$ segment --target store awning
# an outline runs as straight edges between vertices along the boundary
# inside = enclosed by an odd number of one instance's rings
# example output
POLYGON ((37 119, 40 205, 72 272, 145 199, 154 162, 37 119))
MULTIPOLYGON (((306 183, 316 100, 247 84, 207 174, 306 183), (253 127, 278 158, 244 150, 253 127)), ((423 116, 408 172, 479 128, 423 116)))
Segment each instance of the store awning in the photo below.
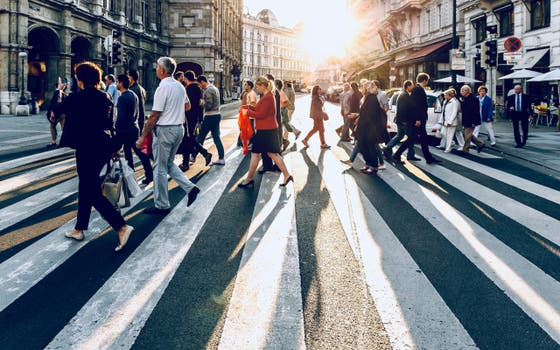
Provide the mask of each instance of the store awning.
POLYGON ((380 60, 368 67, 363 69, 356 73, 356 75, 358 75, 364 72, 374 70, 388 63, 391 59, 387 59, 385 60, 380 60))
POLYGON ((452 42, 450 41, 447 41, 431 45, 423 48, 418 51, 414 52, 403 58, 398 61, 397 60, 397 65, 403 65, 408 63, 425 57, 432 54, 441 49, 447 45, 448 45, 452 42))
POLYGON ((547 48, 543 49, 535 50, 531 51, 527 51, 522 57, 519 63, 512 68, 514 70, 525 69, 529 69, 534 67, 543 57, 549 50, 550 49, 547 48))

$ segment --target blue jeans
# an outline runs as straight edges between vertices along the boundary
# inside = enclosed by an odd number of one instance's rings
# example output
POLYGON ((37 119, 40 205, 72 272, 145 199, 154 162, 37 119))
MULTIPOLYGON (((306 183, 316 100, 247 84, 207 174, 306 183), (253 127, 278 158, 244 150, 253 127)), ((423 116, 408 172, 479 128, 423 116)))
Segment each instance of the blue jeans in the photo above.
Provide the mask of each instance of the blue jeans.
POLYGON ((154 133, 153 143, 154 165, 154 203, 156 208, 163 209, 168 209, 170 206, 168 191, 168 182, 167 175, 169 174, 185 192, 189 193, 195 186, 186 176, 174 162, 175 156, 178 148, 183 138, 184 132, 184 128, 181 124, 176 126, 156 126, 154 133))
POLYGON ((223 145, 220 138, 220 128, 221 114, 215 115, 205 116, 203 120, 201 125, 201 129, 197 139, 198 143, 203 144, 204 141, 209 132, 212 134, 212 137, 218 151, 219 159, 224 159, 224 150, 223 145))
MULTIPOLYGON (((402 124, 398 123, 397 125, 398 129, 396 136, 391 139, 386 145, 385 149, 391 150, 392 153, 392 148, 398 144, 403 138, 406 134, 406 130, 404 126, 402 124)), ((410 144, 408 148, 407 157, 407 158, 411 158, 415 157, 415 155, 414 144, 410 144)))

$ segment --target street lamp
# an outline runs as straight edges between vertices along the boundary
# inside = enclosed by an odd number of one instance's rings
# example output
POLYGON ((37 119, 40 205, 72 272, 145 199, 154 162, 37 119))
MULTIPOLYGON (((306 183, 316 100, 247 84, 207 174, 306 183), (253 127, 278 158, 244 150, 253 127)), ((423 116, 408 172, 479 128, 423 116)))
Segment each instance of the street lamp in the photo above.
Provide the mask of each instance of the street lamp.
MULTIPOLYGON (((457 34, 456 25, 457 27, 457 20, 456 16, 457 10, 457 5, 456 0, 453 0, 452 7, 452 27, 453 25, 452 32, 452 51, 455 51, 455 49, 458 49, 459 45, 457 34)), ((457 82, 457 75, 455 70, 451 66, 451 84, 455 89, 457 82)))
POLYGON ((223 57, 223 4, 223 0, 220 0, 220 62, 222 63, 222 67, 220 67, 220 84, 219 88, 220 98, 220 104, 224 104, 224 99, 223 94, 224 90, 223 81, 223 70, 225 66, 223 63, 224 62, 223 57))
POLYGON ((19 52, 18 56, 21 58, 21 93, 18 105, 26 105, 25 90, 25 81, 24 70, 25 60, 27 56, 27 52, 21 51, 23 52, 19 52))

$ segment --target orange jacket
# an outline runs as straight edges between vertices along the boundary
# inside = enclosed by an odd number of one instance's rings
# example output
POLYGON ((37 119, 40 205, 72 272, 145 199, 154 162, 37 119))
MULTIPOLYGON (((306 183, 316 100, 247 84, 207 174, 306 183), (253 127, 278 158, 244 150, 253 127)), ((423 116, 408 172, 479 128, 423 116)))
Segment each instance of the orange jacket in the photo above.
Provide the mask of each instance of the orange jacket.
POLYGON ((249 107, 245 106, 241 106, 239 112, 238 123, 240 130, 240 137, 243 144, 243 153, 248 155, 248 146, 249 142, 253 135, 253 129, 251 121, 247 112, 249 107))

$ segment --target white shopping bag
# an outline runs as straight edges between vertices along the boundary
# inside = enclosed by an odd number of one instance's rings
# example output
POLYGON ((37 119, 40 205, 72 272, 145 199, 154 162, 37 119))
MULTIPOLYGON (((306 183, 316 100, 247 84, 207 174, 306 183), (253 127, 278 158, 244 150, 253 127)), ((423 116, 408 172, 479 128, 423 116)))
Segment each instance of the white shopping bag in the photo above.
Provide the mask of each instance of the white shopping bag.
POLYGON ((131 197, 135 197, 141 194, 142 190, 139 185, 134 175, 134 170, 130 168, 125 160, 121 158, 120 163, 126 186, 131 197))

